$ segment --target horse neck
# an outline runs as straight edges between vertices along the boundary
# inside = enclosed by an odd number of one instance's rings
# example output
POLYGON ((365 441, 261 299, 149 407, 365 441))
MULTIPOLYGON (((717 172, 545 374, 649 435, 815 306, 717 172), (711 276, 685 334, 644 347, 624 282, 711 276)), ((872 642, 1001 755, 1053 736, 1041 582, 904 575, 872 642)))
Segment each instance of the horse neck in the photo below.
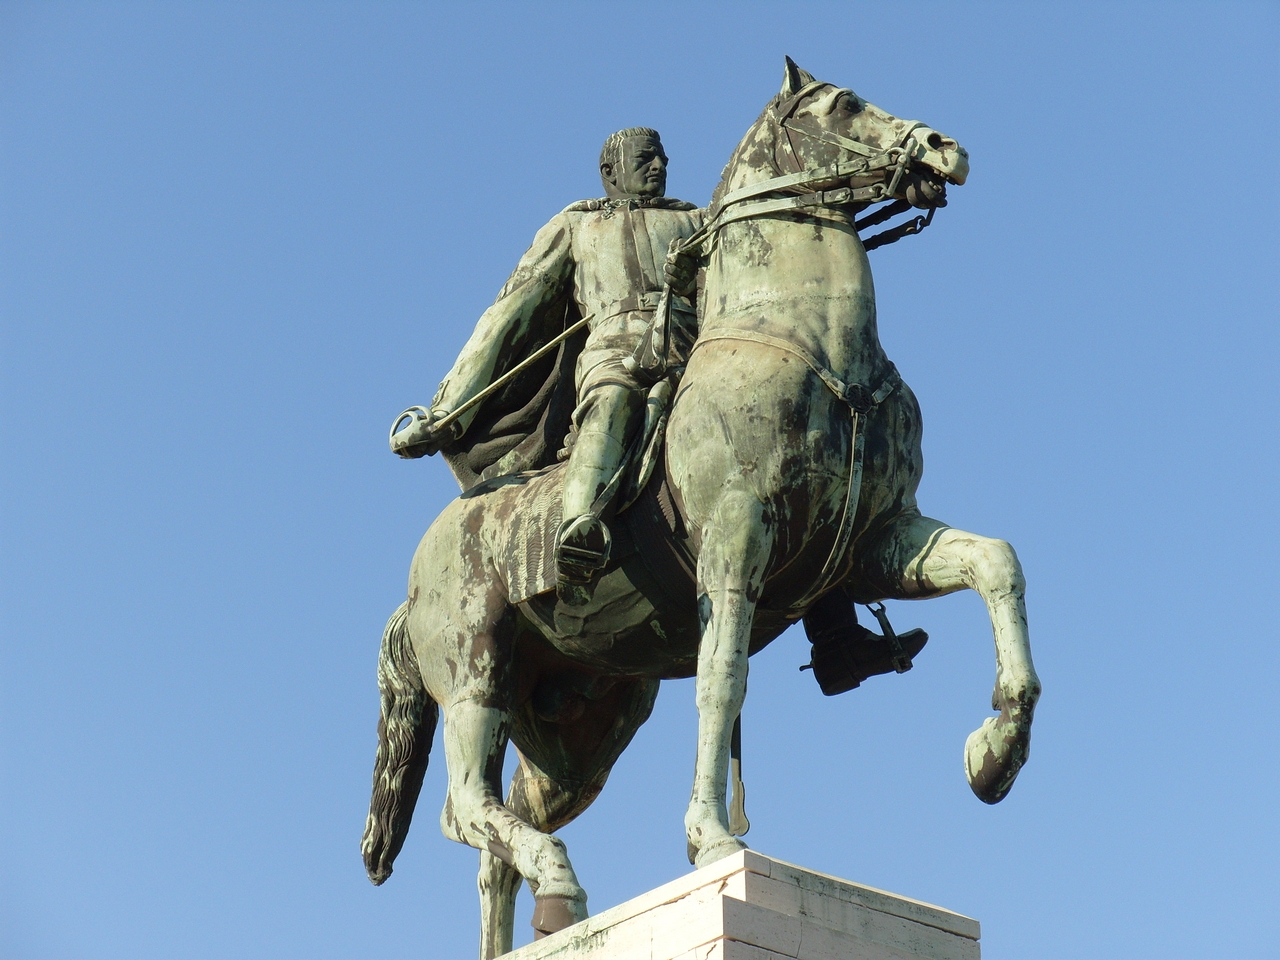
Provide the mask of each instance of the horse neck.
MULTIPOLYGON (((730 223, 721 229, 706 271, 701 332, 752 331, 788 341, 802 347, 841 378, 865 383, 883 369, 886 359, 878 339, 873 282, 865 250, 848 217, 830 209, 815 217, 772 215, 730 223)), ((716 196, 778 176, 766 138, 758 133, 743 140, 726 170, 716 196)))

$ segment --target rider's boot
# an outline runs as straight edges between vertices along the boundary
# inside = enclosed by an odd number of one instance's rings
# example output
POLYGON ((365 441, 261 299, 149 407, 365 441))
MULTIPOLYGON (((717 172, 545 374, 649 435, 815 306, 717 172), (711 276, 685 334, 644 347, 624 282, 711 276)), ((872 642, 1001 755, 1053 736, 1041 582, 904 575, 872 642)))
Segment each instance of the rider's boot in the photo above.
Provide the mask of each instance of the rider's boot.
POLYGON ((562 515, 564 519, 557 536, 555 550, 558 573, 557 593, 562 602, 577 606, 587 603, 591 597, 590 582, 608 563, 612 537, 601 516, 611 516, 609 503, 596 503, 624 463, 627 440, 643 410, 645 392, 621 383, 603 383, 591 390, 578 411, 576 438, 569 456, 562 493, 562 515))
POLYGON ((610 434, 584 423, 580 429, 567 465, 563 490, 563 522, 556 538, 555 553, 558 575, 558 593, 562 601, 580 606, 591 598, 587 587, 592 579, 608 562, 611 546, 611 536, 607 526, 591 508, 620 465, 625 451, 621 442, 610 434))
POLYGON ((882 608, 870 607, 886 633, 877 634, 858 623, 854 601, 838 587, 822 597, 805 614, 803 622, 806 633, 812 645, 811 662, 801 669, 811 668, 824 694, 834 696, 857 687, 869 677, 892 672, 901 673, 911 669, 913 659, 929 640, 926 631, 914 629, 900 635, 894 633, 882 608))

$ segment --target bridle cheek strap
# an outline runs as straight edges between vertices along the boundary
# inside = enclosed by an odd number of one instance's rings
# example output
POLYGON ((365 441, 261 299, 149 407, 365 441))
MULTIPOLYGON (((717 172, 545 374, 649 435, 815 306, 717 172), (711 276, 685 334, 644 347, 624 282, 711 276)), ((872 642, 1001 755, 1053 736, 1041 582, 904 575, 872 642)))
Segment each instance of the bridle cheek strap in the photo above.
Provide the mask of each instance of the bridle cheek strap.
POLYGON ((824 81, 814 81, 805 85, 790 98, 775 108, 774 119, 783 134, 786 151, 791 157, 796 172, 802 171, 790 134, 794 132, 841 148, 866 158, 873 158, 904 146, 914 131, 926 125, 921 122, 913 122, 897 139, 894 145, 885 150, 869 147, 851 138, 826 131, 812 132, 793 123, 793 115, 803 100, 820 88, 832 85, 824 81))

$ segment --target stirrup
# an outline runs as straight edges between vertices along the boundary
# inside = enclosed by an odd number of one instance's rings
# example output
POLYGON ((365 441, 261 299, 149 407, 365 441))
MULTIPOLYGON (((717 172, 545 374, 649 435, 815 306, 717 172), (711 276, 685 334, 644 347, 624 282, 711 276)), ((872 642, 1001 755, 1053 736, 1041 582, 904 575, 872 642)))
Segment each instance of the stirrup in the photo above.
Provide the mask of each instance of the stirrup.
POLYGON ((841 594, 829 594, 811 609, 804 619, 805 630, 812 644, 810 663, 800 666, 801 671, 811 669, 824 694, 834 696, 856 688, 869 677, 892 672, 903 673, 912 668, 914 659, 928 642, 928 633, 917 628, 900 635, 896 634, 888 620, 883 603, 866 604, 884 629, 884 635, 877 634, 858 623, 853 603, 841 594))
POLYGON ((603 522, 593 514, 589 513, 564 522, 556 539, 555 556, 559 580, 566 583, 583 585, 590 583, 592 579, 608 562, 611 550, 611 534, 603 522))

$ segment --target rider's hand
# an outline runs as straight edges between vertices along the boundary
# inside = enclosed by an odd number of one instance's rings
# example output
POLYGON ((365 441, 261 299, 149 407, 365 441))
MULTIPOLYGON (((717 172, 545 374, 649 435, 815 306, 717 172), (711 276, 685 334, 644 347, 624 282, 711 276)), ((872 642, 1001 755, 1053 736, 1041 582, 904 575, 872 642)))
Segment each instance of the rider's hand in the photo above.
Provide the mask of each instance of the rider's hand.
POLYGON ((440 430, 436 425, 448 412, 432 408, 430 419, 420 416, 416 417, 405 427, 394 434, 390 442, 392 452, 405 459, 415 459, 437 453, 442 445, 457 437, 456 421, 440 430))
POLYGON ((696 290, 699 260, 696 255, 673 249, 667 255, 664 266, 665 279, 674 294, 687 297, 692 295, 696 290))

